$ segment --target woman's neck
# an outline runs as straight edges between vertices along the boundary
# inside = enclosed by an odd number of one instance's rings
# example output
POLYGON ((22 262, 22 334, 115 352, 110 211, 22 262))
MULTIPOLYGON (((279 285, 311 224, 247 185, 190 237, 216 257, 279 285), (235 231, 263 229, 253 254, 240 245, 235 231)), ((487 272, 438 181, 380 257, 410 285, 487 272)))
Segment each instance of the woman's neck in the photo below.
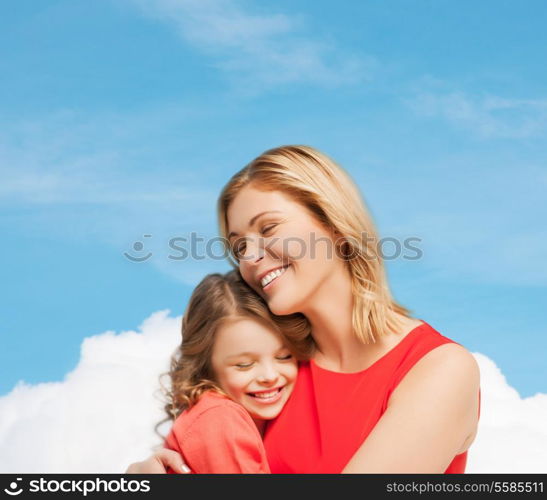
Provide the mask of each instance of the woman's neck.
POLYGON ((332 273, 327 282, 323 283, 308 303, 308 307, 302 312, 310 322, 313 336, 318 348, 313 358, 333 368, 339 367, 339 371, 351 370, 359 361, 363 352, 367 350, 367 345, 362 343, 355 335, 352 324, 353 298, 350 273, 342 261, 338 271, 332 273))

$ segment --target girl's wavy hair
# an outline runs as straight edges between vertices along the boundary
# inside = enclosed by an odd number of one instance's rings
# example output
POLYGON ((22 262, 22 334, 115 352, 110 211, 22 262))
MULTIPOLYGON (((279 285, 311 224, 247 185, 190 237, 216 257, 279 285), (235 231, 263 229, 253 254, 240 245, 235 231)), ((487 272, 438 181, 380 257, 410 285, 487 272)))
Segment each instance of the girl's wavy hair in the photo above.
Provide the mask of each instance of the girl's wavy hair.
POLYGON ((294 341, 292 337, 308 339, 310 326, 306 318, 298 313, 285 316, 277 316, 271 313, 265 301, 246 284, 236 269, 225 274, 216 273, 207 275, 194 289, 182 319, 182 342, 171 357, 170 370, 159 377, 165 401, 164 409, 167 416, 155 426, 156 433, 163 438, 158 429, 165 422, 175 419, 183 410, 191 408, 205 391, 212 390, 226 395, 216 381, 211 364, 211 358, 215 335, 219 328, 231 321, 243 318, 258 320, 280 334, 297 360, 307 360, 311 354, 309 342, 294 341), (167 375, 170 383, 166 386, 161 380, 167 375))
MULTIPOLYGON (((237 267, 237 259, 228 240, 228 225, 227 214, 229 206, 240 191, 250 185, 260 190, 282 192, 307 209, 322 226, 339 234, 337 255, 345 260, 351 275, 354 304, 352 315, 352 325, 356 336, 364 343, 374 343, 379 337, 388 333, 400 331, 402 324, 396 313, 410 318, 411 311, 395 301, 389 290, 382 257, 379 250, 378 237, 373 221, 358 189, 347 173, 329 157, 312 147, 303 145, 287 145, 265 151, 232 177, 222 191, 217 204, 218 221, 225 248, 231 257, 232 266, 237 267)), ((299 342, 305 341, 302 330, 290 334, 293 340, 299 342)))

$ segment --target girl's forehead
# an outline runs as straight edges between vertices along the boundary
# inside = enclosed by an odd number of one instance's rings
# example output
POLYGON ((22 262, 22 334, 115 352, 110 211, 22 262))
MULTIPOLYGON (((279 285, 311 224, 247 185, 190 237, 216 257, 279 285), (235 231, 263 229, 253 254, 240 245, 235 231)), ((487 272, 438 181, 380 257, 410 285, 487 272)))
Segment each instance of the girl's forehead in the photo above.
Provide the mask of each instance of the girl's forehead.
POLYGON ((252 348, 259 351, 270 348, 277 348, 283 346, 283 340, 277 331, 263 322, 252 318, 242 318, 231 321, 220 327, 216 334, 215 343, 220 347, 229 347, 244 346, 249 350, 252 348))

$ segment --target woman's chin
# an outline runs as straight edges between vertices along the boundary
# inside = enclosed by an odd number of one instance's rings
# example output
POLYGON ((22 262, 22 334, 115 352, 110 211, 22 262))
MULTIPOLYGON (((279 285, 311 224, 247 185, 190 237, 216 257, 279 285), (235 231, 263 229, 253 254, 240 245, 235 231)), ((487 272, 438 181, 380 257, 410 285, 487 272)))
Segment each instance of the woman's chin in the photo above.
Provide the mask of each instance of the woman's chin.
POLYGON ((289 315, 297 312, 293 304, 290 304, 283 300, 276 300, 273 298, 267 302, 270 310, 273 314, 280 316, 289 315))

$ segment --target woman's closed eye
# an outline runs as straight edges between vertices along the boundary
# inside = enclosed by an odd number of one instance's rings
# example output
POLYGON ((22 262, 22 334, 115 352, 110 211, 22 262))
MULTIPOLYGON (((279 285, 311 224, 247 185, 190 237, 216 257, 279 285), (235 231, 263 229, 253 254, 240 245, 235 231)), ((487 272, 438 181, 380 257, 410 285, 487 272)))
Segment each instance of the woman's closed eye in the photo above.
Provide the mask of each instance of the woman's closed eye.
POLYGON ((265 234, 269 232, 275 227, 278 225, 276 224, 269 224, 271 225, 264 226, 261 230, 261 234, 265 234))
MULTIPOLYGON (((241 238, 236 241, 232 247, 232 252, 234 256, 237 260, 243 255, 246 249, 245 239, 241 238)), ((262 235, 266 235, 270 233, 278 224, 270 224, 263 227, 260 232, 262 235)))
POLYGON ((246 249, 246 245, 245 240, 238 240, 234 245, 232 248, 232 252, 233 254, 236 258, 240 258, 244 253, 246 249))

